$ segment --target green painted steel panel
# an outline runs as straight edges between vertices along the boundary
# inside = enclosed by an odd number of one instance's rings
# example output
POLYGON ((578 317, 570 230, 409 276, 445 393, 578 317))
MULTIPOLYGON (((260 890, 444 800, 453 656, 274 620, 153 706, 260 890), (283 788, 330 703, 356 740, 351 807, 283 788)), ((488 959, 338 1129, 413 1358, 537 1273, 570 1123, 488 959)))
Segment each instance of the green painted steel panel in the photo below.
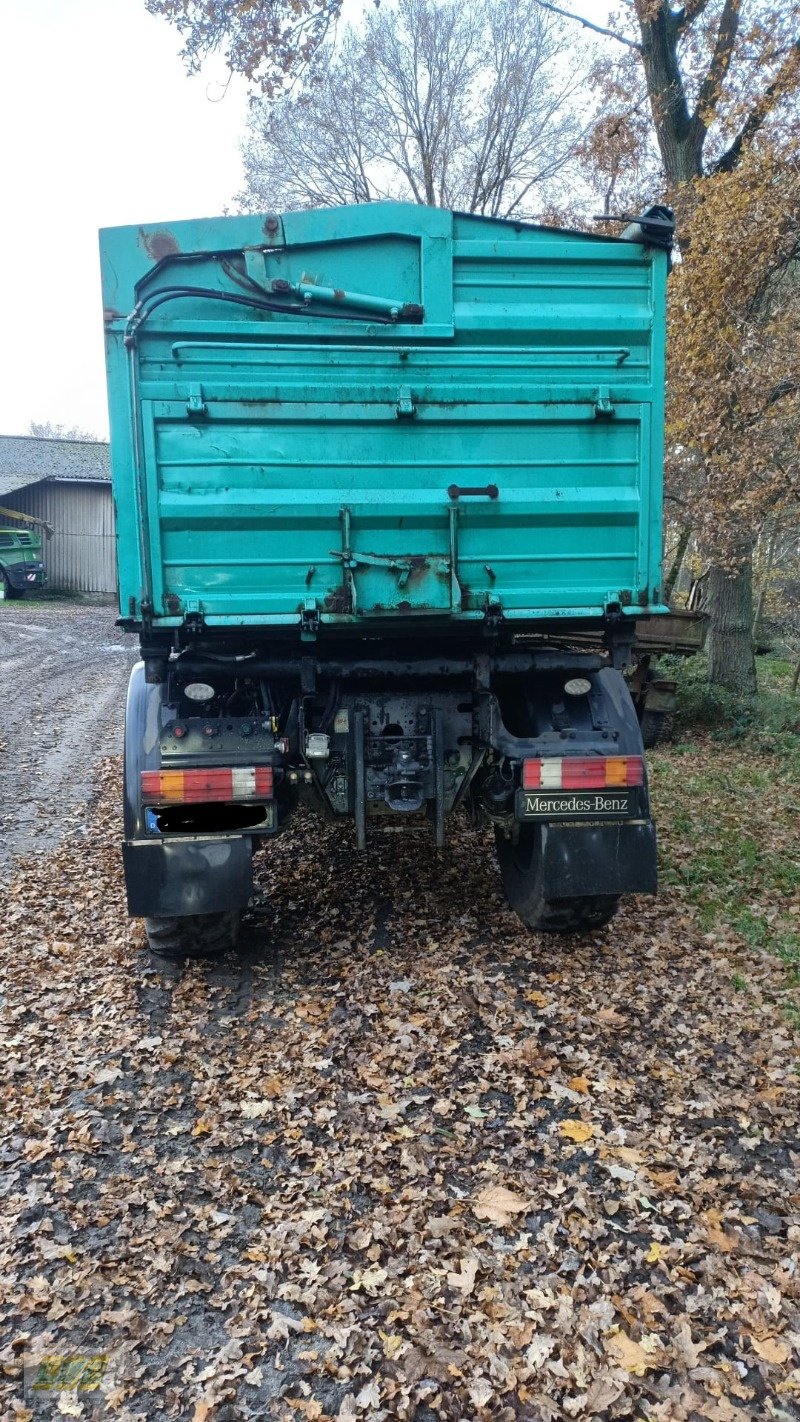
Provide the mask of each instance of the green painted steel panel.
POLYGON ((542 618, 600 616, 611 602, 638 613, 660 609, 661 511, 666 253, 635 243, 394 203, 317 212, 220 219, 153 229, 114 228, 101 234, 114 486, 118 512, 120 611, 138 619, 145 602, 164 626, 199 611, 209 624, 297 625, 305 608, 331 626, 376 626, 405 621, 421 628, 480 618, 493 606, 520 627, 542 618), (489 491, 452 497, 451 486, 489 491))

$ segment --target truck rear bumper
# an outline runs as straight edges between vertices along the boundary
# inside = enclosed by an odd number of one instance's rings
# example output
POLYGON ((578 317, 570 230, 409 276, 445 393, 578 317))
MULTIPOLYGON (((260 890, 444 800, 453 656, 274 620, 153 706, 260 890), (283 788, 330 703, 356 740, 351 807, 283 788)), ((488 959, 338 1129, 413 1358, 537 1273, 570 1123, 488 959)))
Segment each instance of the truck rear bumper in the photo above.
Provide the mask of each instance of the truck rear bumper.
POLYGON ((543 835, 543 872, 545 896, 548 900, 641 893, 653 894, 657 892, 656 827, 651 820, 600 823, 587 825, 571 824, 549 824, 543 835))
POLYGON ((123 861, 129 914, 136 917, 181 916, 209 913, 245 907, 252 891, 252 847, 250 836, 223 836, 152 840, 128 840, 123 843, 123 861))

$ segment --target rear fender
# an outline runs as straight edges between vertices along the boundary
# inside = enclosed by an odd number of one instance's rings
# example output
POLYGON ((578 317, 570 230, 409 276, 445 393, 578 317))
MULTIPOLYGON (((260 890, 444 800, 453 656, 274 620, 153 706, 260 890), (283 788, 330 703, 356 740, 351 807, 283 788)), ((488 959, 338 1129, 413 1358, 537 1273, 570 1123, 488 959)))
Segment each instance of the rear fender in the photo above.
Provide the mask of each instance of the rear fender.
MULTIPOLYGON (((636 818, 583 823, 558 821, 539 823, 534 831, 538 839, 544 899, 551 901, 590 897, 614 897, 629 893, 655 893, 657 889, 656 832, 651 819, 645 761, 645 782, 638 793, 636 818)), ((607 756, 644 756, 641 729, 629 688, 621 673, 609 667, 587 677, 592 683, 591 696, 576 698, 564 697, 562 704, 569 719, 569 739, 564 741, 562 754, 568 757, 571 744, 593 745, 607 756)), ((538 733, 554 727, 551 706, 543 701, 533 708, 538 733)))
POLYGON ((143 661, 134 665, 129 684, 126 711, 124 767, 124 829, 123 860, 129 913, 145 917, 193 915, 245 907, 252 891, 252 838, 247 835, 196 835, 160 837, 147 833, 144 809, 141 802, 141 772, 160 769, 161 728, 168 717, 164 683, 147 684, 143 661))
POLYGON ((160 769, 160 739, 164 715, 166 683, 148 684, 145 679, 145 665, 140 661, 134 665, 129 682, 126 706, 124 754, 124 831, 126 840, 145 836, 144 810, 141 801, 141 772, 160 769))

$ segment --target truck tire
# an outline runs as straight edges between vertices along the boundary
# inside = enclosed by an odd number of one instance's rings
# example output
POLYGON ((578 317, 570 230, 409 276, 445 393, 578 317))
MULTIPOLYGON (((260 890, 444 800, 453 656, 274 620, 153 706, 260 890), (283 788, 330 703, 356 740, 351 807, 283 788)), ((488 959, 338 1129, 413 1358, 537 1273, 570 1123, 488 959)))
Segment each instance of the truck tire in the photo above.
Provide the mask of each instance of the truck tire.
POLYGON ((535 825, 522 825, 516 845, 496 829, 496 848, 502 884, 509 904, 528 928, 542 932, 567 935, 576 935, 603 927, 612 919, 619 905, 619 896, 597 896, 548 900, 544 898, 538 836, 535 825))
POLYGON ((234 948, 237 940, 241 919, 241 910, 235 910, 180 917, 153 917, 143 919, 151 953, 160 958, 176 960, 214 958, 234 948))
POLYGON ((0 576, 3 582, 5 591, 5 596, 6 600, 18 600, 24 596, 24 589, 19 589, 12 586, 8 575, 4 569, 0 569, 0 576))
POLYGON ((648 710, 645 706, 640 718, 640 723, 643 745, 646 750, 653 749, 666 737, 668 730, 668 719, 667 714, 661 711, 648 710))

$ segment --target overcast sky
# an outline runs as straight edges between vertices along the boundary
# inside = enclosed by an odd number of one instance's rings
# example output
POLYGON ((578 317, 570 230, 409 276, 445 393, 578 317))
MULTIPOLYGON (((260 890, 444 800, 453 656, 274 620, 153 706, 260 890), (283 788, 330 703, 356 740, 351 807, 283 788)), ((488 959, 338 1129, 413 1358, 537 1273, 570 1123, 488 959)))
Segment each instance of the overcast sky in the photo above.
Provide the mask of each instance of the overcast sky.
MULTIPOLYGON (((144 0, 0 0, 3 63, 0 84, 0 266, 3 276, 0 316, 0 434, 26 433, 31 421, 77 425, 106 438, 107 420, 96 231, 102 226, 166 221, 221 213, 242 185, 239 141, 245 125, 246 95, 243 81, 233 80, 224 93, 225 69, 220 60, 190 79, 179 57, 180 38, 175 28, 145 12, 144 0)), ((574 8, 600 22, 605 18, 606 0, 584 0, 574 8)), ((345 13, 359 13, 355 0, 346 0, 345 13)))
POLYGON ((221 212, 241 185, 239 142, 245 120, 245 89, 234 81, 219 103, 225 66, 218 62, 205 75, 188 79, 179 56, 180 38, 171 25, 146 13, 143 0, 0 0, 0 30, 3 58, 0 86, 0 268, 3 274, 0 314, 0 433, 26 433, 31 420, 78 425, 107 438, 107 420, 96 231, 102 226, 193 217, 221 212))

